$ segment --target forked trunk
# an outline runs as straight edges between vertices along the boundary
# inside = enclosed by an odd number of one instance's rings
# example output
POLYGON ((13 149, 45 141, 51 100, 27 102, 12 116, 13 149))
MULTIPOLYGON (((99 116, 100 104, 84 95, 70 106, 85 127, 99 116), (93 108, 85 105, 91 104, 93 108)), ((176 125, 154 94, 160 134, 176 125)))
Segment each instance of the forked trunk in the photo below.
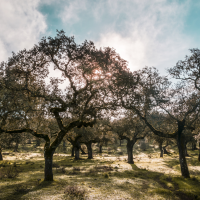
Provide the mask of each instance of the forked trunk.
POLYGON ((88 142, 90 143, 87 143, 88 157, 88 159, 92 159, 93 158, 92 151, 92 143, 88 142))
POLYGON ((179 121, 178 124, 178 134, 177 141, 179 152, 179 158, 181 170, 182 176, 186 178, 190 178, 189 172, 185 156, 185 137, 183 133, 184 127, 184 123, 183 121, 179 121))
POLYGON ((45 176, 44 181, 53 181, 53 176, 52 167, 53 157, 53 153, 51 152, 47 152, 49 153, 45 153, 45 170, 44 168, 45 172, 45 176))
POLYGON ((163 157, 163 152, 162 143, 159 143, 160 155, 160 157, 163 157))
POLYGON ((77 147, 75 147, 75 159, 78 160, 79 160, 79 148, 77 147))
POLYGON ((2 151, 1 147, 0 150, 0 160, 3 160, 2 151))

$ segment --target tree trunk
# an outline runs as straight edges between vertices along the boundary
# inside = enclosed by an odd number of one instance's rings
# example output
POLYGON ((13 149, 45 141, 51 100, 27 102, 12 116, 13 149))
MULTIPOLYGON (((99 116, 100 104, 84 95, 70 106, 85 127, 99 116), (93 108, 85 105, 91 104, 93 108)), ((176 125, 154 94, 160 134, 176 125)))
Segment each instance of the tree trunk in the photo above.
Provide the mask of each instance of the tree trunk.
POLYGON ((18 152, 18 141, 16 141, 14 148, 14 152, 18 152))
POLYGON ((1 147, 0 150, 0 160, 3 160, 2 151, 1 147))
POLYGON ((73 145, 72 147, 71 156, 74 157, 74 153, 75 149, 73 145))
POLYGON ((45 153, 45 170, 44 168, 45 172, 45 176, 44 181, 53 181, 53 176, 52 167, 53 157, 53 153, 51 152, 47 152, 49 153, 45 153))
POLYGON ((185 143, 185 156, 189 156, 187 151, 187 147, 185 143))
POLYGON ((131 140, 127 141, 127 147, 128 159, 128 163, 133 164, 134 164, 133 157, 133 141, 129 141, 131 140))
POLYGON ((81 153, 81 154, 85 155, 83 154, 86 154, 84 150, 80 147, 81 153))
POLYGON ((63 139, 63 148, 67 147, 66 146, 66 143, 63 139))
POLYGON ((179 158, 181 170, 182 176, 186 178, 190 178, 189 172, 185 156, 185 137, 183 133, 185 123, 183 122, 185 121, 179 121, 178 124, 178 134, 177 141, 179 152, 179 158))
POLYGON ((197 150, 196 143, 194 142, 192 142, 192 151, 197 150))
POLYGON ((75 147, 75 159, 78 160, 79 158, 79 148, 77 147, 75 147))
POLYGON ((168 154, 170 153, 166 150, 166 146, 164 146, 163 148, 163 152, 164 154, 168 154))
POLYGON ((199 144, 199 153, 198 160, 200 163, 200 141, 199 144))
POLYGON ((88 155, 88 159, 92 159, 93 158, 92 151, 92 143, 90 142, 85 145, 87 145, 88 155))
POLYGON ((162 143, 159 143, 160 155, 160 157, 163 157, 163 152, 162 143))
POLYGON ((38 139, 36 139, 36 143, 35 148, 39 146, 40 146, 40 140, 38 139))
POLYGON ((27 144, 31 144, 31 139, 28 139, 27 144))
POLYGON ((102 153, 102 145, 99 145, 99 153, 102 153))
POLYGON ((121 145, 121 138, 120 140, 120 147, 121 145))

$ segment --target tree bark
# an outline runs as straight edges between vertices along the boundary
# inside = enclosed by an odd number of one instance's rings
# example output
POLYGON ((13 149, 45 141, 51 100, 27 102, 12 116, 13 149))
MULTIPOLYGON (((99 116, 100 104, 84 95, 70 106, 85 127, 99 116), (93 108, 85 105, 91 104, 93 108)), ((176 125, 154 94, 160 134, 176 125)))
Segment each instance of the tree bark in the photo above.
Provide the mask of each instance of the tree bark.
POLYGON ((75 147, 75 159, 78 160, 79 160, 79 148, 77 147, 75 147))
POLYGON ((3 160, 2 151, 1 147, 0 150, 0 160, 3 160))
POLYGON ((53 181, 53 175, 52 168, 53 158, 53 154, 50 150, 50 152, 46 152, 45 155, 45 170, 44 168, 45 172, 45 176, 44 181, 53 181))
POLYGON ((190 178, 190 176, 186 160, 185 155, 185 137, 183 133, 185 123, 183 122, 185 121, 179 121, 178 124, 178 132, 177 141, 179 152, 179 158, 181 170, 182 176, 186 178, 190 178))
POLYGON ((92 143, 90 142, 86 144, 88 152, 88 159, 92 159, 93 158, 92 151, 92 143))
POLYGON ((160 157, 163 157, 163 152, 162 143, 159 143, 160 155, 160 157))
POLYGON ((134 164, 133 157, 133 148, 134 142, 130 140, 127 140, 127 147, 128 159, 128 163, 133 164, 134 164))

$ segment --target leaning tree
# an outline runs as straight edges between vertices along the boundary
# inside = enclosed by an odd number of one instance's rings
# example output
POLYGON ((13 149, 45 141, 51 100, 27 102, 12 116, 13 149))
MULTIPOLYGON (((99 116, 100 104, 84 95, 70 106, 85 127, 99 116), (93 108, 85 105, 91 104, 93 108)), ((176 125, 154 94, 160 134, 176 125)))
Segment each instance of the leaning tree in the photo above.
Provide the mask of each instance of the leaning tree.
POLYGON ((125 74, 129 74, 126 63, 112 48, 96 49, 93 43, 86 41, 80 45, 76 44, 73 37, 67 37, 63 31, 60 31, 55 38, 44 38, 29 51, 23 50, 9 58, 8 62, 1 63, 5 69, 7 77, 13 77, 14 84, 7 84, 6 87, 12 91, 23 91, 27 96, 30 102, 38 100, 41 104, 36 107, 42 114, 44 119, 43 122, 53 119, 57 123, 58 131, 54 133, 54 137, 50 137, 45 131, 47 129, 45 124, 42 132, 37 131, 36 127, 27 125, 29 120, 31 120, 31 112, 34 113, 33 109, 25 120, 26 128, 17 130, 2 130, 8 133, 18 132, 28 132, 36 137, 45 139, 44 151, 45 165, 45 173, 44 180, 49 181, 53 181, 52 163, 54 152, 63 139, 66 134, 75 127, 80 128, 83 126, 87 127, 95 124, 97 118, 101 118, 107 110, 112 109, 119 103, 118 99, 112 93, 118 89, 117 85, 122 83, 122 80, 125 74), (59 75, 55 78, 56 73, 59 75))
POLYGON ((199 106, 199 101, 198 94, 192 90, 188 87, 182 85, 178 85, 174 88, 170 87, 169 80, 165 77, 161 77, 155 68, 147 68, 137 71, 138 81, 138 85, 132 85, 130 81, 125 88, 124 86, 121 90, 121 100, 122 104, 125 109, 134 111, 140 118, 142 120, 143 120, 153 133, 161 137, 170 138, 176 139, 179 151, 179 158, 181 169, 182 176, 189 178, 189 172, 185 156, 185 142, 184 129, 193 129, 192 125, 195 121, 197 119, 199 106), (158 112, 166 114, 171 119, 167 121, 169 122, 162 123, 159 128, 155 128, 153 124, 150 122, 149 117, 153 112, 158 112), (163 128, 167 127, 166 126, 170 127, 168 130, 163 128))

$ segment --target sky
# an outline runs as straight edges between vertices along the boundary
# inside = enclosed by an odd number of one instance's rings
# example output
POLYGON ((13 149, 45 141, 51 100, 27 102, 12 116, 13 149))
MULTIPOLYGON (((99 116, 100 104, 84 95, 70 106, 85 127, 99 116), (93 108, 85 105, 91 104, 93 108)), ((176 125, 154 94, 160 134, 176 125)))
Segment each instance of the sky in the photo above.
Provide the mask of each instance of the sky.
POLYGON ((57 30, 64 30, 67 36, 74 36, 76 44, 80 44, 87 40, 93 41, 96 47, 112 47, 124 59, 128 61, 128 66, 132 72, 147 66, 152 67, 156 67, 162 75, 167 73, 166 69, 175 66, 179 60, 184 60, 185 56, 190 54, 189 49, 196 48, 200 48, 200 0, 0 0, 0 62, 7 61, 12 52, 16 53, 21 50, 31 48, 40 41, 42 37, 47 36, 55 37, 57 30))

